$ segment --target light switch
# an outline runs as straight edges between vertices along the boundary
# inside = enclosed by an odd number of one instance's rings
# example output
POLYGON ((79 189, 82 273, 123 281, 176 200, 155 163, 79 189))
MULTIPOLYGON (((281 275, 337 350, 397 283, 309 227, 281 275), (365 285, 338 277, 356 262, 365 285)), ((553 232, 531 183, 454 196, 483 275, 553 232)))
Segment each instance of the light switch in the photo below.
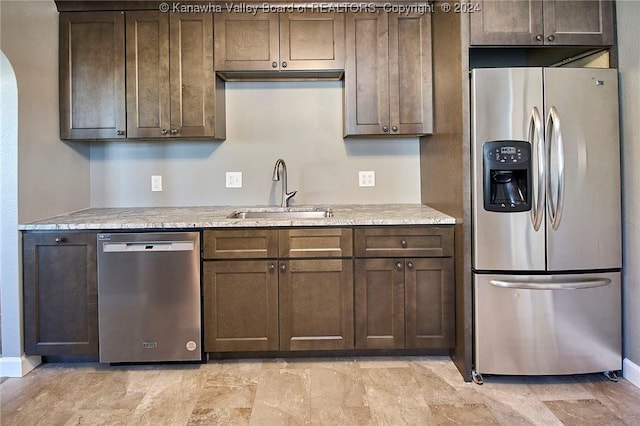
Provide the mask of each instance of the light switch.
POLYGON ((242 172, 226 172, 226 188, 242 188, 242 172))

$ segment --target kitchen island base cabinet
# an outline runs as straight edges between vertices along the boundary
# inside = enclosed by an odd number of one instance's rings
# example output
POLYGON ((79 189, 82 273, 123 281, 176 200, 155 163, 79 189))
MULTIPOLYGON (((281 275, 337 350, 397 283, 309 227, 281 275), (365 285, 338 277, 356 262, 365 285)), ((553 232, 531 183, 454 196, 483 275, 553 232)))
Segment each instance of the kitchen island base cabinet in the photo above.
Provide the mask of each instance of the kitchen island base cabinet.
POLYGON ((26 355, 98 355, 97 266, 96 254, 97 236, 95 232, 27 232, 23 236, 24 347, 26 355))

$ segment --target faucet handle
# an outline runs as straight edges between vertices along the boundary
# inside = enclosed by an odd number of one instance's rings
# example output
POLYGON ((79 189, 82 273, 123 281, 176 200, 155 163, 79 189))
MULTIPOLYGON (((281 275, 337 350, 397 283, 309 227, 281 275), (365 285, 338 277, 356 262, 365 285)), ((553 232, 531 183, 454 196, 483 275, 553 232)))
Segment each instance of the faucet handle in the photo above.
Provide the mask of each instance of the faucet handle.
POLYGON ((294 197, 297 193, 297 191, 293 191, 291 192, 287 192, 286 195, 286 199, 288 200, 294 197))

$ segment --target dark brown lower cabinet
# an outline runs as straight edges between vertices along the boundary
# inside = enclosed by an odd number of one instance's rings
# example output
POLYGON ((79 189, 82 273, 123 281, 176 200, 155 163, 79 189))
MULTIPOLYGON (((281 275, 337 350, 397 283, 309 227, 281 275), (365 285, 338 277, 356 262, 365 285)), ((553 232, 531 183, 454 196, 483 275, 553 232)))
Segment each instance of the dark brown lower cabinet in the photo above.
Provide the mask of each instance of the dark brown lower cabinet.
POLYGON ((96 249, 97 245, 95 232, 28 232, 23 234, 24 335, 26 355, 99 355, 98 332, 96 249))
POLYGON ((230 260, 228 261, 205 261, 203 269, 204 275, 203 279, 205 347, 206 352, 247 351, 278 351, 278 277, 276 260, 230 260))
POLYGON ((280 261, 280 350, 333 350, 350 349, 354 348, 353 329, 353 261, 349 259, 320 259, 308 260, 300 260, 280 261))
POLYGON ((453 258, 416 258, 404 259, 384 258, 356 259, 355 310, 356 349, 441 349, 454 347, 454 295, 453 258))

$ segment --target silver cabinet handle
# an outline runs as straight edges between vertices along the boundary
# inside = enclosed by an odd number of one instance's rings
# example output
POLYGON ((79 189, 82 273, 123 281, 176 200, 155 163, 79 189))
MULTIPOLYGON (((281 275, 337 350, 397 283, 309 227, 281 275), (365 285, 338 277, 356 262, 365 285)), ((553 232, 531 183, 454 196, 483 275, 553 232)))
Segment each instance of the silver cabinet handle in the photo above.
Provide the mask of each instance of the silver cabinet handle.
POLYGON ((65 242, 67 240, 63 237, 59 237, 55 238, 55 240, 56 244, 60 244, 65 242))
POLYGON ((284 61, 282 63, 282 68, 286 68, 287 67, 287 63, 288 62, 284 61))
POLYGON ((167 135, 168 133, 167 129, 162 129, 161 132, 162 135, 167 135))
POLYGON ((490 280, 489 284, 496 287, 511 289, 542 290, 576 290, 600 287, 610 285, 612 280, 606 278, 604 279, 587 279, 575 281, 571 280, 567 281, 545 282, 538 282, 525 280, 521 281, 494 280, 490 280))
POLYGON ((548 41, 553 42, 555 40, 555 36, 553 35, 549 35, 547 38, 548 41))
POLYGON ((383 126, 382 130, 383 130, 384 133, 388 133, 389 131, 389 130, 388 126, 383 126))
POLYGON ((116 132, 118 136, 122 136, 126 134, 125 133, 123 130, 117 130, 117 132, 116 132))
POLYGON ((564 156, 563 143, 560 119, 556 109, 553 105, 549 111, 546 122, 546 138, 548 146, 547 156, 548 154, 547 162, 549 169, 549 176, 547 180, 548 204, 551 223, 553 230, 557 230, 560 224, 563 210, 564 200, 564 156), (556 201, 553 200, 554 190, 550 172, 551 164, 551 152, 554 146, 557 158, 557 188, 555 188, 556 201))
POLYGON ((176 129, 171 129, 170 132, 171 135, 176 135, 178 134, 178 130, 176 129))
POLYGON ((401 240, 401 247, 403 248, 407 248, 408 244, 406 240, 402 239, 404 240, 401 240))
POLYGON ((287 269, 285 264, 281 264, 283 265, 280 265, 280 270, 283 272, 287 271, 285 270, 287 269))
POLYGON ((401 262, 397 262, 396 265, 395 264, 397 270, 400 271, 403 269, 403 263, 401 262))
POLYGON ((538 36, 537 34, 535 38, 536 40, 537 41, 543 41, 543 37, 540 33, 538 36))
POLYGON ((535 153, 537 153, 538 172, 537 195, 533 201, 531 212, 531 220, 535 231, 539 231, 544 214, 544 203, 546 187, 545 182, 545 173, 546 167, 544 142, 542 124, 542 120, 537 107, 533 107, 529 123, 529 134, 528 139, 535 153))
POLYGON ((276 268, 275 264, 271 263, 268 267, 270 273, 273 273, 274 272, 276 268))
POLYGON ((393 132, 398 132, 398 128, 397 126, 393 126, 392 129, 393 132))
POLYGON ((273 63, 272 61, 272 68, 277 68, 278 64, 278 63, 274 61, 273 63))
POLYGON ((413 269, 414 266, 412 262, 408 262, 407 264, 407 268, 409 269, 413 269))

